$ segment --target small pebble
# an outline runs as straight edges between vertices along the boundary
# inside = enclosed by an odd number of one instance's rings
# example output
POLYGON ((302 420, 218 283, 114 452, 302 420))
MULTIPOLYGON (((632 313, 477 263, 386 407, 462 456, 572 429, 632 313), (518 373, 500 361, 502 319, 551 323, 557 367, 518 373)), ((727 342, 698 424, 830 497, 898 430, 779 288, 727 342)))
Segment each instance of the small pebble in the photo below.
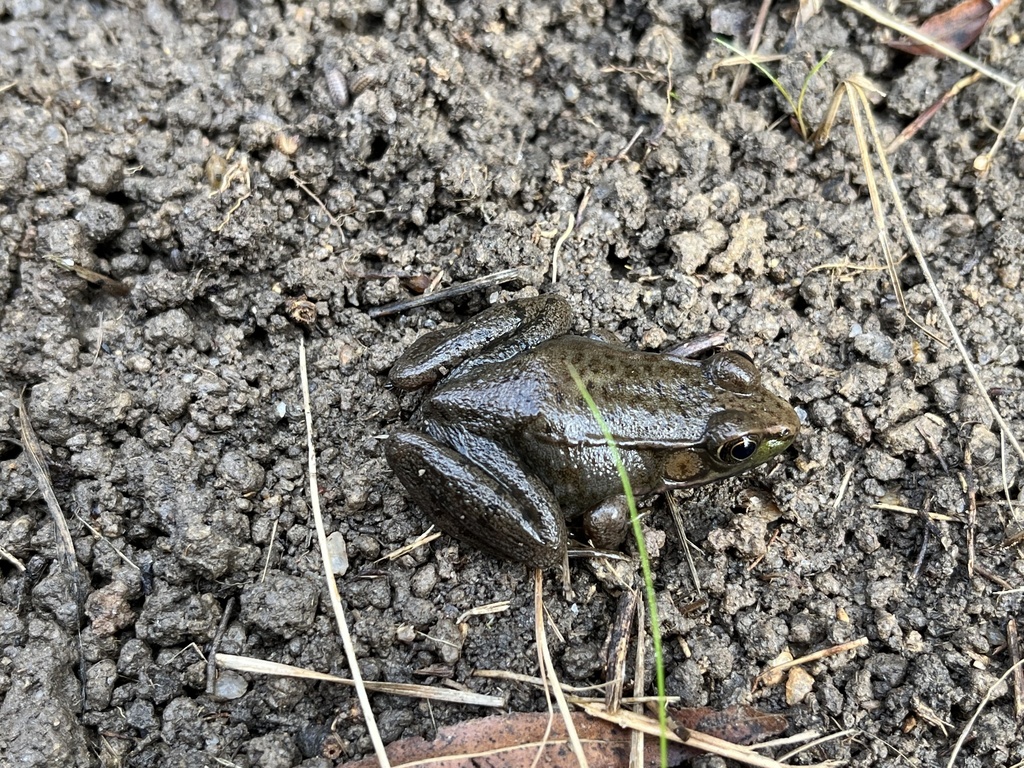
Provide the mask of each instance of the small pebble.
POLYGON ((349 565, 347 546, 343 536, 340 532, 336 531, 327 536, 327 549, 330 560, 332 571, 336 576, 342 576, 347 572, 349 565))

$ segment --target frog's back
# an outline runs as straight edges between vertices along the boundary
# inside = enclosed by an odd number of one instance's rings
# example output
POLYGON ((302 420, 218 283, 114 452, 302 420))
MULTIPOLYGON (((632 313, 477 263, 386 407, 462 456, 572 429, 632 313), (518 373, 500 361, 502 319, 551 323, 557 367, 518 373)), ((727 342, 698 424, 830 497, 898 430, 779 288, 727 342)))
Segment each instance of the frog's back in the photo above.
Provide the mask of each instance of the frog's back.
POLYGON ((449 423, 457 421, 469 430, 502 430, 520 440, 528 438, 556 445, 599 445, 605 441, 570 372, 570 365, 578 372, 614 435, 621 442, 683 443, 700 440, 712 395, 704 385, 700 364, 659 354, 631 350, 616 344, 579 336, 563 336, 544 342, 502 363, 480 366, 466 376, 443 381, 431 395, 425 411, 449 423))
POLYGON ((570 366, 575 368, 616 440, 623 443, 682 443, 700 441, 712 395, 704 384, 701 364, 656 353, 635 351, 619 345, 588 338, 567 336, 550 341, 534 350, 542 369, 548 371, 549 381, 541 411, 547 418, 546 428, 570 443, 603 444, 604 439, 570 372, 570 366))

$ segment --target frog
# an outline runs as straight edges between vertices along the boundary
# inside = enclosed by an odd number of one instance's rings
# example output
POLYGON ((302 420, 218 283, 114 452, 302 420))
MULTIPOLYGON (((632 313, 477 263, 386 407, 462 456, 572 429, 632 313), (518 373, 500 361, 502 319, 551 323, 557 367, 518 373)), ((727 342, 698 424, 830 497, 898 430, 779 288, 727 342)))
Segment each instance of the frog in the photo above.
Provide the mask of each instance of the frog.
POLYGON ((791 404, 762 387, 760 373, 750 357, 734 350, 716 350, 699 360, 707 345, 700 342, 665 352, 640 351, 598 335, 583 336, 569 333, 574 319, 567 299, 548 293, 492 306, 463 323, 423 334, 395 361, 388 376, 390 386, 406 392, 429 388, 407 424, 391 431, 384 444, 385 459, 413 502, 439 529, 460 541, 496 557, 540 568, 566 564, 568 542, 567 523, 582 519, 584 530, 600 549, 620 546, 630 526, 623 487, 611 447, 571 373, 575 370, 605 420, 636 497, 715 482, 761 465, 788 449, 799 432, 800 420, 791 404))

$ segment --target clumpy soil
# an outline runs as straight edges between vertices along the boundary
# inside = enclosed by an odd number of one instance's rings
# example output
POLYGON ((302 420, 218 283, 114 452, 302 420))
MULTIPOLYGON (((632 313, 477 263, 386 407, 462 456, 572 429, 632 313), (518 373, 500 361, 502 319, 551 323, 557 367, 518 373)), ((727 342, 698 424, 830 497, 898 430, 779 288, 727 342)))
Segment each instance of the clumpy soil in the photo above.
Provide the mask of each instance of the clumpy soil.
MULTIPOLYGON (((385 389, 387 367, 423 330, 460 321, 496 300, 543 291, 570 298, 578 332, 611 331, 636 348, 657 349, 717 329, 760 364, 767 386, 797 406, 806 424, 795 446, 774 467, 679 496, 707 604, 686 612, 698 595, 661 499, 645 522, 660 547, 655 560, 670 692, 688 706, 746 703, 789 716, 793 727, 855 733, 811 752, 858 766, 939 765, 986 695, 992 694, 956 764, 987 767, 1024 761, 1024 739, 1008 682, 1007 620, 1023 618, 1024 555, 1004 542, 1018 530, 1020 469, 955 351, 906 320, 884 269, 846 108, 828 145, 816 152, 795 134, 781 93, 756 74, 730 99, 731 70, 713 68, 728 53, 712 39, 748 30, 753 6, 686 0, 635 2, 273 2, 265 0, 0 1, 0 764, 26 766, 324 766, 372 751, 353 692, 339 686, 226 672, 209 691, 204 653, 219 632, 218 650, 347 675, 312 532, 297 363, 300 338, 308 351, 322 499, 328 528, 344 537, 351 566, 340 582, 364 677, 460 686, 506 696, 511 711, 541 710, 544 697, 528 686, 473 677, 478 668, 535 673, 529 574, 443 537, 392 562, 377 560, 426 530, 382 458, 381 439, 416 403, 385 389), (53 525, 20 434, 17 400, 22 394, 74 541, 79 577, 60 558, 53 525), (864 636, 866 647, 806 666, 814 685, 800 701, 787 701, 783 685, 752 689, 755 676, 785 649, 798 656, 864 636), (515 266, 521 280, 400 314, 372 318, 369 311, 437 282, 439 289, 515 266), (509 599, 508 612, 456 621, 469 608, 509 599), (760 508, 739 505, 751 486, 775 496, 760 508), (935 520, 874 505, 930 508, 935 520), (976 522, 970 523, 965 484, 976 491, 976 522)), ((1021 251, 1024 243, 1024 154, 1013 124, 985 176, 971 170, 1012 107, 1003 87, 982 79, 963 92, 892 156, 899 188, 948 307, 1000 410, 1023 434, 1021 251)), ((885 30, 833 4, 805 24, 775 72, 794 95, 815 60, 834 50, 802 102, 808 121, 819 121, 838 82, 862 74, 886 93, 874 106, 886 142, 968 72, 957 64, 893 52, 885 30)), ((578 561, 570 601, 549 574, 546 606, 562 637, 549 633, 560 678, 574 684, 602 682, 601 652, 616 598, 578 561)), ((372 701, 385 742, 433 731, 484 711, 375 694, 372 701)), ((1015 81, 1024 75, 1016 4, 971 49, 1015 81)), ((910 315, 948 339, 921 269, 909 258, 897 270, 910 315)), ((783 5, 768 16, 764 50, 782 51, 795 8, 783 5)), ((923 17, 940 8, 926 1, 900 10, 923 17)))

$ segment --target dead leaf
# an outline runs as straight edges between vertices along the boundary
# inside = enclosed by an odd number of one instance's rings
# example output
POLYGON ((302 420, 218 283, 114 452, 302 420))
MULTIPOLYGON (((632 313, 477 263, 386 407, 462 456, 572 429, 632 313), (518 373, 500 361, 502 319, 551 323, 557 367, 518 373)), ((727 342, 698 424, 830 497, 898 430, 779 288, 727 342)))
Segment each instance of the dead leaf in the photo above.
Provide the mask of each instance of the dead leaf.
POLYGON ((776 736, 786 730, 788 722, 784 716, 762 712, 756 708, 744 705, 736 705, 723 710, 717 710, 705 707, 693 708, 679 708, 669 707, 668 711, 674 722, 683 727, 702 732, 736 744, 751 745, 776 736))
MULTIPOLYGON (((992 11, 992 4, 987 0, 964 0, 951 9, 931 16, 918 27, 919 31, 938 41, 958 50, 963 50, 970 46, 980 35, 988 21, 992 11)), ((904 37, 887 43, 890 47, 912 55, 928 55, 943 59, 943 55, 931 47, 904 37)))
MULTIPOLYGON (((534 765, 542 765, 548 768, 575 768, 578 764, 572 750, 561 718, 555 717, 546 741, 544 735, 550 720, 547 713, 521 713, 475 719, 439 730, 435 739, 430 741, 417 737, 404 739, 387 747, 388 757, 392 764, 406 764, 429 760, 429 768, 529 768, 534 765), (538 761, 538 750, 543 750, 538 761)), ((590 768, 627 768, 629 759, 630 732, 582 713, 572 713, 590 768)), ((659 765, 658 739, 646 739, 644 766, 655 768, 659 765)), ((677 745, 669 744, 669 766, 678 766, 695 753, 677 745)), ((370 757, 347 765, 343 768, 377 768, 377 758, 370 757)))
MULTIPOLYGON (((433 742, 417 737, 402 740, 386 747, 391 764, 406 764, 429 760, 429 768, 529 768, 535 764, 550 768, 570 768, 578 765, 570 747, 563 722, 555 717, 546 741, 544 735, 551 719, 546 713, 522 713, 475 719, 439 730, 433 742)), ((779 734, 789 726, 785 717, 769 714, 747 706, 736 706, 723 710, 669 707, 669 714, 674 725, 695 730, 738 744, 748 745, 779 734)), ((625 768, 629 765, 630 731, 577 711, 572 717, 591 768, 625 768)), ((680 766, 700 752, 669 742, 669 766, 680 766)), ((646 738, 645 743, 644 766, 659 766, 659 747, 657 738, 646 738)), ((373 757, 344 765, 344 768, 376 768, 378 762, 373 757)))

